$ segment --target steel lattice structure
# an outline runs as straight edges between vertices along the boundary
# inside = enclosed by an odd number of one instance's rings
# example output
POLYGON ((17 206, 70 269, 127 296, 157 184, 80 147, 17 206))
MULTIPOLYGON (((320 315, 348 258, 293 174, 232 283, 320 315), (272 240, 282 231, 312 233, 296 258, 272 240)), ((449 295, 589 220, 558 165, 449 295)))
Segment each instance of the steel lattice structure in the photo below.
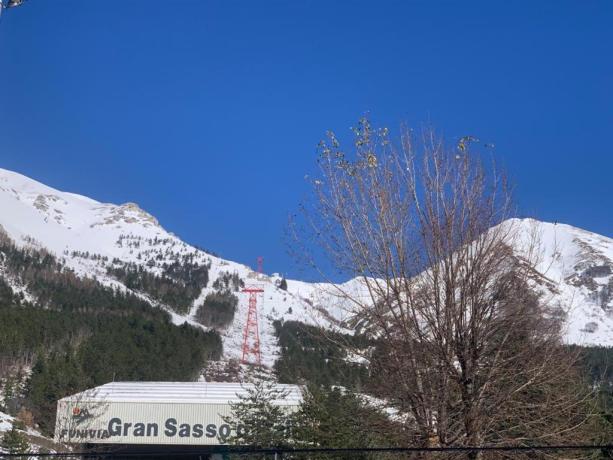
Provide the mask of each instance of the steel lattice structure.
POLYGON ((261 288, 253 286, 243 289, 242 292, 249 294, 249 303, 247 320, 243 334, 242 355, 241 363, 246 364, 254 361, 250 361, 250 356, 255 357, 255 364, 261 365, 261 357, 257 308, 257 296, 265 291, 261 288))
MULTIPOLYGON (((264 292, 263 288, 259 286, 246 286, 241 292, 249 294, 247 319, 243 333, 242 354, 241 362, 244 364, 253 363, 261 366, 261 356, 259 332, 257 308, 257 299, 259 294, 264 292), (254 358, 252 361, 250 358, 254 358)), ((257 257, 257 266, 258 276, 263 272, 263 257, 257 257)))

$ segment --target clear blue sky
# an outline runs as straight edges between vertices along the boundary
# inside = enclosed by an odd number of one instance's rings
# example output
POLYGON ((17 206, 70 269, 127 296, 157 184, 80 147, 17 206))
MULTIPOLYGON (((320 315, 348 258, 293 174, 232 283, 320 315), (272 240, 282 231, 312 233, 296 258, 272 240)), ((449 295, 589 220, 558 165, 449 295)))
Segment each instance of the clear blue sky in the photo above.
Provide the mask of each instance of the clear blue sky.
POLYGON ((375 122, 395 128, 403 121, 415 126, 430 121, 450 139, 470 134, 496 144, 496 153, 516 182, 521 211, 545 220, 565 222, 613 237, 613 3, 609 1, 346 1, 69 0, 29 0, 24 6, 4 12, 0 26, 0 166, 25 174, 53 186, 110 202, 134 201, 158 217, 165 227, 190 242, 215 250, 227 258, 253 264, 257 255, 265 256, 265 270, 299 275, 281 240, 288 213, 296 209, 307 190, 303 177, 314 169, 315 146, 328 128, 342 134, 363 114, 369 112, 375 122))

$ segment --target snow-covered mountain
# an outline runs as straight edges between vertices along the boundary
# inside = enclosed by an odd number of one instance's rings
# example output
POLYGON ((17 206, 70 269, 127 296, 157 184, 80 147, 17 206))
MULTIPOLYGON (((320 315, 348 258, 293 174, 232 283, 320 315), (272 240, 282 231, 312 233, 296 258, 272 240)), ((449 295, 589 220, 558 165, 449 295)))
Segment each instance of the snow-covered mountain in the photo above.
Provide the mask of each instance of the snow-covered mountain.
MULTIPOLYGON (((289 280, 287 291, 278 287, 280 276, 259 274, 250 267, 220 258, 186 243, 160 226, 157 219, 133 203, 118 205, 102 203, 80 195, 59 191, 17 173, 0 168, 0 226, 18 247, 31 247, 49 251, 79 276, 93 278, 105 285, 128 290, 120 279, 109 274, 108 268, 119 265, 134 264, 155 275, 164 276, 165 266, 189 260, 190 264, 208 265, 208 287, 202 286, 199 295, 181 308, 164 304, 144 291, 134 292, 152 304, 167 309, 176 325, 186 322, 202 327, 193 317, 207 295, 215 290, 213 283, 225 274, 237 274, 246 286, 255 285, 263 289, 258 302, 260 338, 263 364, 272 365, 277 355, 277 347, 272 323, 275 319, 294 320, 331 327, 340 320, 323 314, 313 307, 319 303, 318 296, 321 292, 317 285, 289 280)), ((243 331, 247 316, 248 301, 247 294, 237 293, 239 304, 233 322, 228 328, 220 330, 224 347, 224 358, 240 358, 243 331)), ((14 291, 22 293, 32 300, 27 288, 4 272, 0 256, 0 276, 4 276, 14 291)), ((333 300, 327 299, 326 305, 333 304, 333 300)))
POLYGON ((525 230, 536 229, 539 239, 539 261, 537 268, 542 276, 540 280, 545 301, 551 306, 559 309, 566 317, 565 337, 569 343, 588 345, 613 345, 613 239, 568 225, 556 223, 547 223, 526 219, 519 222, 525 230))
MULTIPOLYGON (((206 296, 214 290, 213 283, 225 274, 236 274, 248 285, 256 284, 264 290, 258 305, 263 364, 271 365, 279 354, 272 323, 275 319, 294 320, 330 327, 339 327, 344 319, 344 310, 330 285, 288 280, 288 291, 278 288, 279 277, 255 273, 250 267, 217 257, 184 242, 161 226, 156 218, 132 203, 118 205, 102 203, 86 197, 56 190, 19 174, 0 168, 0 225, 17 246, 44 249, 54 254, 79 276, 94 278, 103 284, 129 290, 123 281, 109 273, 109 268, 127 264, 134 264, 153 274, 161 276, 170 264, 184 261, 208 266, 209 283, 200 287, 200 293, 180 308, 165 304, 145 292, 134 292, 153 304, 168 310, 176 324, 187 322, 197 325, 194 315, 206 296)), ((567 225, 524 220, 518 223, 527 227, 537 225, 542 236, 544 255, 539 267, 548 301, 561 308, 567 316, 567 340, 571 343, 613 345, 613 239, 602 236, 567 225)), ((221 331, 224 348, 224 358, 239 358, 248 305, 247 295, 238 293, 239 303, 233 323, 221 331)), ((0 258, 0 276, 5 277, 14 290, 29 296, 28 288, 4 273, 0 258)), ((349 281, 345 288, 359 289, 358 281, 349 281)))

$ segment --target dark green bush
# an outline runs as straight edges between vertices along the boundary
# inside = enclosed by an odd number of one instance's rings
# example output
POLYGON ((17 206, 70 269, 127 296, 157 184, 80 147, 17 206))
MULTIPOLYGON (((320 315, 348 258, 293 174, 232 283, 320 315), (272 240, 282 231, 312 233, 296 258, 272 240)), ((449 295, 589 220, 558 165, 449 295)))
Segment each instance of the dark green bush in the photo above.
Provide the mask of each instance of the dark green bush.
POLYGON ((220 292, 214 292, 207 295, 203 304, 198 309, 196 315, 196 320, 207 327, 220 328, 225 327, 232 323, 238 303, 238 297, 228 290, 220 292))

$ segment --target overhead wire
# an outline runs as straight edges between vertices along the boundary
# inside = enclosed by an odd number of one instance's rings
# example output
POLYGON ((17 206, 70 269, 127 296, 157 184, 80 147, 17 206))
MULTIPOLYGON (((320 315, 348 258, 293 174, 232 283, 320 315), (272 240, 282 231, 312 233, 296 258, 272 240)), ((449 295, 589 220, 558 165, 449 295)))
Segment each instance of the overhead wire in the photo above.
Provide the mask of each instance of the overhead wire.
POLYGON ((197 450, 171 451, 156 450, 144 452, 104 452, 98 451, 43 453, 32 452, 7 454, 0 454, 0 458, 96 458, 100 459, 107 458, 116 458, 163 457, 167 456, 184 457, 217 454, 225 454, 244 455, 249 454, 272 455, 295 454, 347 454, 370 453, 439 453, 502 452, 524 452, 579 451, 604 451, 613 453, 613 443, 603 445, 547 445, 525 446, 478 446, 472 447, 468 446, 448 447, 381 447, 359 448, 277 448, 229 447, 222 449, 217 448, 197 450))

